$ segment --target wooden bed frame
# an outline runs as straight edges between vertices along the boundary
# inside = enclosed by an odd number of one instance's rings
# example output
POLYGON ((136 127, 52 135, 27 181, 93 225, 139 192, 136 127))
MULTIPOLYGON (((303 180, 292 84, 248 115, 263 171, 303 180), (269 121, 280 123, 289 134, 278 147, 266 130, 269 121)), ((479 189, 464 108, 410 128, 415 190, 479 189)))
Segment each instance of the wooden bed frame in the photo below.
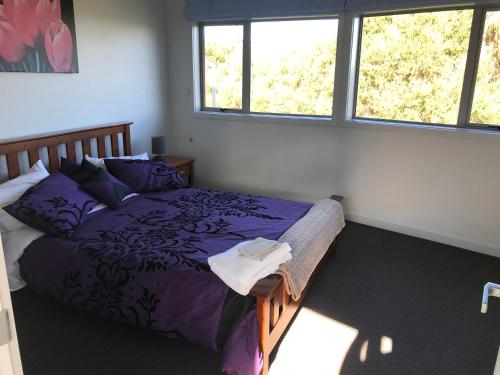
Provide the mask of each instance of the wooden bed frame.
POLYGON ((120 139, 119 134, 122 134, 121 140, 123 153, 126 156, 131 155, 131 145, 130 130, 131 122, 126 122, 78 130, 62 133, 58 133, 23 139, 8 141, 0 144, 0 156, 5 155, 6 157, 7 170, 9 178, 12 179, 20 175, 20 171, 21 153, 27 152, 30 166, 41 159, 41 151, 47 150, 50 171, 57 171, 60 166, 60 155, 59 151, 62 144, 66 151, 66 157, 73 161, 77 161, 77 149, 76 144, 81 142, 81 149, 82 153, 81 158, 85 154, 92 155, 92 149, 91 145, 94 138, 97 142, 98 156, 102 158, 113 156, 119 156, 120 150, 120 139), (111 141, 111 154, 107 153, 106 140, 109 137, 111 141))
MULTIPOLYGON (((58 171, 60 164, 60 156, 64 156, 73 161, 80 160, 85 154, 92 155, 92 142, 97 141, 97 157, 119 156, 121 147, 125 156, 131 155, 130 122, 125 122, 97 127, 16 140, 0 143, 0 156, 5 155, 8 175, 10 180, 20 175, 22 157, 22 153, 27 152, 30 166, 40 160, 43 150, 47 150, 50 171, 58 171), (109 136, 111 145, 109 154, 106 144, 109 136), (60 153, 61 148, 66 150, 66 155, 60 153), (81 155, 77 155, 77 150, 81 151, 81 155), (81 147, 77 147, 77 143, 81 143, 81 147)), ((251 290, 251 294, 256 297, 256 312, 264 363, 261 375, 267 375, 269 370, 269 361, 271 353, 278 343, 296 315, 307 292, 329 255, 335 252, 335 240, 316 269, 301 297, 298 301, 294 301, 287 292, 282 277, 277 275, 272 275, 259 281, 251 290)), ((342 196, 333 196, 329 198, 341 202, 342 196)))

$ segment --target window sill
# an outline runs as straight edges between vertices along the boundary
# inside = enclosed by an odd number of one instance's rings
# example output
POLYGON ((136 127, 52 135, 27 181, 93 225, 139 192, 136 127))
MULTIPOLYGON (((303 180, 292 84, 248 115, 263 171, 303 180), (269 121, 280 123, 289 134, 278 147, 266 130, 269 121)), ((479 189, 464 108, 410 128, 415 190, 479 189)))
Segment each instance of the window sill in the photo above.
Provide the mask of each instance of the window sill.
POLYGON ((350 119, 345 121, 345 125, 343 126, 350 127, 356 126, 379 127, 391 127, 402 128, 423 129, 433 131, 460 133, 464 134, 465 133, 487 135, 493 135, 500 136, 500 130, 487 129, 481 128, 464 128, 448 126, 430 125, 417 124, 413 123, 395 122, 380 121, 370 120, 354 119, 350 119))
MULTIPOLYGON (((236 122, 266 124, 281 124, 296 125, 333 127, 338 125, 334 119, 328 118, 300 116, 275 115, 267 114, 257 114, 225 112, 194 111, 192 115, 194 119, 215 121, 222 122, 229 121, 236 122)), ((492 130, 481 128, 462 128, 449 126, 427 125, 413 123, 397 122, 380 121, 360 119, 350 119, 340 122, 340 125, 345 128, 361 127, 366 128, 404 128, 453 133, 458 134, 468 134, 491 135, 500 136, 500 130, 492 130)))
POLYGON ((192 116, 195 119, 199 119, 217 121, 231 121, 266 124, 289 124, 293 125, 322 126, 334 126, 334 119, 318 117, 298 116, 277 115, 240 113, 228 112, 223 113, 221 112, 195 111, 192 116))

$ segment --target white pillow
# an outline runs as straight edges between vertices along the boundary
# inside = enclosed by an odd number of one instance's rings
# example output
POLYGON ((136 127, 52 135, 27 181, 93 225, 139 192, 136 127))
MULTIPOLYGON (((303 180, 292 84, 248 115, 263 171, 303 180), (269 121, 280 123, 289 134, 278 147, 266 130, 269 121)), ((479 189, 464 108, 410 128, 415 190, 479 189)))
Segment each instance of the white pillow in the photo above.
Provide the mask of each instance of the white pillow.
POLYGON ((49 176, 49 174, 41 161, 38 161, 28 172, 16 178, 2 184, 0 184, 0 232, 5 232, 22 228, 25 225, 5 212, 2 208, 7 206, 17 201, 27 190, 36 185, 44 179, 49 176))
POLYGON ((7 232, 2 233, 2 239, 8 276, 9 287, 11 291, 16 291, 26 286, 26 282, 21 277, 19 260, 22 256, 26 248, 34 241, 44 236, 44 233, 24 225, 22 228, 7 232))
POLYGON ((42 162, 38 161, 27 173, 0 185, 0 229, 8 274, 9 285, 11 292, 20 289, 27 284, 22 280, 20 273, 19 261, 24 251, 31 242, 43 236, 43 233, 29 227, 8 214, 2 208, 15 202, 28 190, 39 183, 49 175, 42 162))
POLYGON ((85 159, 89 162, 100 168, 101 168, 107 171, 107 170, 104 159, 123 159, 132 160, 130 159, 137 160, 149 160, 149 156, 148 156, 147 152, 144 153, 139 155, 131 156, 109 157, 111 158, 96 158, 85 155, 85 159))

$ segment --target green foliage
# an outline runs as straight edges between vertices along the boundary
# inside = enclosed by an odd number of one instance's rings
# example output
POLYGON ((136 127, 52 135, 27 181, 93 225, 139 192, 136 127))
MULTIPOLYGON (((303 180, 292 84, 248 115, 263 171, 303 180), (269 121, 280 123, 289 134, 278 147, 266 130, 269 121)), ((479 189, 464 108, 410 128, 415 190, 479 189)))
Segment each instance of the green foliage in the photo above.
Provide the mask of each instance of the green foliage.
POLYGON ((280 60, 273 62, 253 59, 252 63, 251 108, 253 112, 313 115, 323 115, 330 116, 332 112, 336 49, 336 38, 329 41, 315 45, 313 49, 305 53, 295 51, 284 56, 280 60))
POLYGON ((205 102, 208 107, 216 107, 236 109, 241 108, 242 104, 242 47, 241 43, 234 42, 222 46, 214 42, 205 44, 205 102), (213 90, 215 90, 216 103, 213 103, 213 90))
POLYGON ((472 10, 409 14, 380 17, 366 17, 363 23, 362 44, 360 60, 358 97, 356 114, 360 117, 445 124, 456 124, 457 119, 466 61, 472 20, 472 10))

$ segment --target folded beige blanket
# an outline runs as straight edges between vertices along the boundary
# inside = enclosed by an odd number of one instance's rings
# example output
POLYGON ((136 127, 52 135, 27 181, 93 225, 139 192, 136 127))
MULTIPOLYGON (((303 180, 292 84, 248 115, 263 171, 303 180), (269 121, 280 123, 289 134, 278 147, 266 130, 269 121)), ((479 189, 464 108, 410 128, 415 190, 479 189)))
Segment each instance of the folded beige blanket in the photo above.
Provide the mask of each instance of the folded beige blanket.
POLYGON ((325 254, 336 237, 345 226, 345 222, 343 212, 343 208, 339 202, 330 199, 326 199, 317 202, 305 216, 291 227, 279 240, 281 242, 286 242, 291 246, 293 259, 282 265, 276 273, 283 276, 287 291, 295 301, 299 299, 315 269, 325 254))

